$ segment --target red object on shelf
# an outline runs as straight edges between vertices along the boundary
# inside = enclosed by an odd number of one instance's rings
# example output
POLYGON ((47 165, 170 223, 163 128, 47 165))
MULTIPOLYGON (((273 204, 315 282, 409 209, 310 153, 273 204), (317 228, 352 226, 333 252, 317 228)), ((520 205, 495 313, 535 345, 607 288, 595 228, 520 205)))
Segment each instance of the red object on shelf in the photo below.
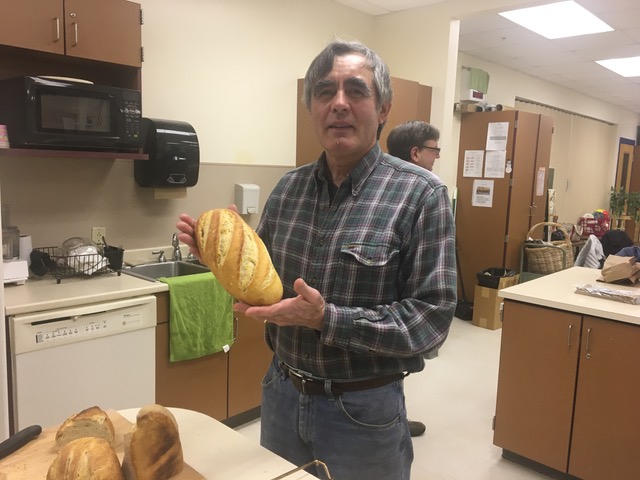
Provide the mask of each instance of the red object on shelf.
POLYGON ((608 216, 600 216, 599 218, 587 217, 584 216, 579 219, 579 224, 582 228, 581 238, 585 238, 594 235, 597 237, 601 237, 604 233, 610 229, 610 224, 608 216))

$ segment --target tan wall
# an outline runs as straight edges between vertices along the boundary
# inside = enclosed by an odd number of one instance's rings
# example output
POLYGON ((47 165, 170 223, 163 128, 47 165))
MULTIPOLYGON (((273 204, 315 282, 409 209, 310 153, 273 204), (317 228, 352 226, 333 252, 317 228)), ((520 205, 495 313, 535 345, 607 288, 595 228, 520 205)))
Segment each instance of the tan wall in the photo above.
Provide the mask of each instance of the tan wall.
MULTIPOLYGON (((197 215, 206 209, 224 207, 234 202, 234 183, 253 183, 260 186, 260 209, 280 177, 293 167, 214 164, 201 165, 198 185, 188 189, 185 199, 156 200, 152 189, 137 187, 133 174, 134 162, 125 160, 14 158, 2 158, 0 162, 0 179, 2 186, 2 205, 9 204, 11 211, 11 223, 19 227, 22 234, 31 234, 34 246, 54 246, 71 236, 90 236, 92 226, 106 226, 108 243, 122 246, 126 249, 150 248, 170 245, 178 215, 183 212, 197 215)), ((246 215, 245 218, 254 228, 259 218, 259 214, 246 215)))

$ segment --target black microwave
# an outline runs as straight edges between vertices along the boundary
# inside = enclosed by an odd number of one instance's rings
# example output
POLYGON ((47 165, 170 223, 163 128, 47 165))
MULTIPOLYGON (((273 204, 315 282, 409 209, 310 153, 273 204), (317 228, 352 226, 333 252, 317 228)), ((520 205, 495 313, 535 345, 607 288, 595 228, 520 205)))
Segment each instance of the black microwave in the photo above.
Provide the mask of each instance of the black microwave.
POLYGON ((6 125, 10 146, 14 148, 28 148, 135 151, 142 148, 142 115, 140 91, 95 84, 78 80, 56 77, 41 77, 23 76, 15 78, 0 80, 0 124, 6 125))

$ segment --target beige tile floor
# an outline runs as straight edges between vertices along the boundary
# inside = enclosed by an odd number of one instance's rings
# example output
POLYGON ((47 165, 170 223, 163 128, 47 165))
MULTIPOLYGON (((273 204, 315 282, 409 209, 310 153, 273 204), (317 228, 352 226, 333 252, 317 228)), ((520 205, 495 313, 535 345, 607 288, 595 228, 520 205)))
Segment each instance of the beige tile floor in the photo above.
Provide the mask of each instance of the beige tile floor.
MULTIPOLYGON (((501 330, 493 331, 476 327, 469 322, 455 318, 447 341, 441 348, 437 357, 428 361, 424 371, 410 376, 404 381, 408 414, 410 419, 422 421, 428 426, 424 436, 414 438, 414 461, 412 469, 412 480, 543 480, 547 477, 501 458, 501 449, 492 444, 492 420, 494 416, 501 330)), ((237 427, 238 432, 255 441, 259 440, 259 420, 237 427)))

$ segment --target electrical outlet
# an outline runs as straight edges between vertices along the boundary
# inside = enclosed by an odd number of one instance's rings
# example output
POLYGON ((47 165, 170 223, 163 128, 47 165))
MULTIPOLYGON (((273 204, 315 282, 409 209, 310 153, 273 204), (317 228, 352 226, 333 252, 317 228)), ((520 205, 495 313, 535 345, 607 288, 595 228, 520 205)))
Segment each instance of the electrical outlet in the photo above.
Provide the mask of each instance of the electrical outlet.
POLYGON ((104 242, 103 238, 106 238, 106 227, 92 227, 91 232, 91 240, 96 244, 102 245, 104 242))

